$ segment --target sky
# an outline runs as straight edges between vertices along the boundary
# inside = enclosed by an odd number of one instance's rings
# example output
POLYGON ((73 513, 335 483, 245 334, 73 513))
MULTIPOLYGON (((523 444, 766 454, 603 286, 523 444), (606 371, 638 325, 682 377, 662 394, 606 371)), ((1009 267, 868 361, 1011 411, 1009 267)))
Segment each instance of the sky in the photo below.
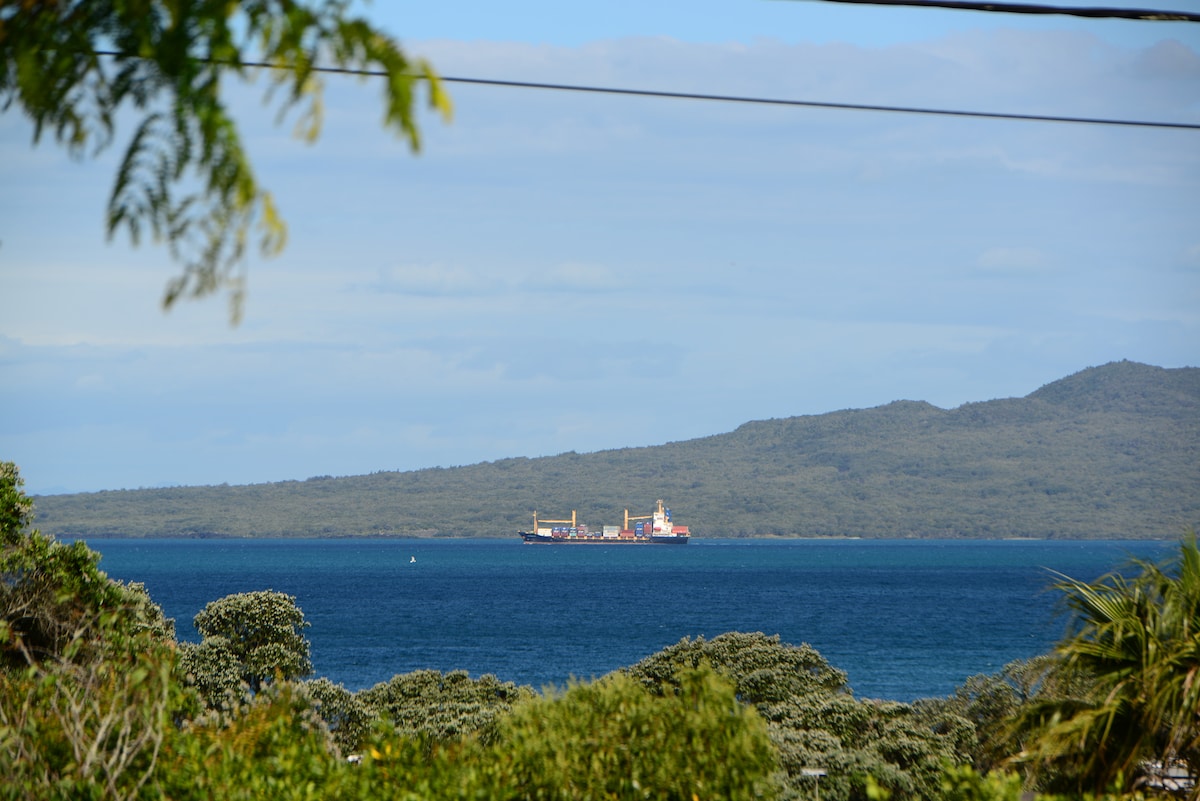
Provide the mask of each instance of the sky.
MULTIPOLYGON (((30 123, 13 106, 0 113, 0 458, 17 462, 31 494, 202 484, 243 484, 656 445, 731 431, 746 422, 923 399, 942 408, 1025 394, 1081 369, 1125 358, 1165 367, 1200 366, 1200 132, 647 98, 451 84, 453 121, 423 113, 420 155, 382 128, 381 90, 369 80, 325 79, 325 123, 317 144, 298 143, 260 100, 264 85, 227 87, 253 163, 289 225, 288 248, 276 259, 250 259, 244 320, 231 327, 224 296, 160 309, 163 290, 177 268, 161 245, 104 236, 104 207, 132 125, 126 120, 113 146, 92 159, 73 160, 48 137, 34 148, 30 123)), ((378 3, 361 10, 444 75, 825 102, 1200 123, 1200 25, 756 0, 378 3)))

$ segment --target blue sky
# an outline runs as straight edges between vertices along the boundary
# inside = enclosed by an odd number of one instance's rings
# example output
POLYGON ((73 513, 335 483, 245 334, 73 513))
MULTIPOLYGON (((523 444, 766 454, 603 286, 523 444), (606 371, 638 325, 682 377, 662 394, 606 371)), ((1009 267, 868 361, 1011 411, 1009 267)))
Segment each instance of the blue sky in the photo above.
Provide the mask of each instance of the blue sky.
MULTIPOLYGON (((103 210, 128 129, 96 160, 74 162, 48 141, 32 149, 30 125, 11 109, 0 116, 0 456, 17 461, 32 493, 286 480, 651 445, 730 431, 743 422, 918 399, 944 407, 1019 395, 1085 367, 1126 358, 1169 367, 1200 364, 1200 132, 1012 122, 454 86, 455 120, 426 119, 420 156, 380 129, 379 90, 368 81, 329 78, 325 129, 317 145, 300 145, 258 102, 260 87, 229 87, 260 178, 274 193, 290 228, 284 255, 250 264, 245 321, 231 329, 221 297, 160 312, 158 300, 175 267, 159 247, 104 240, 103 210)), ((364 11, 447 75, 872 104, 1200 122, 1200 25, 858 7, 780 0, 705 2, 511 3, 375 3, 364 11)))

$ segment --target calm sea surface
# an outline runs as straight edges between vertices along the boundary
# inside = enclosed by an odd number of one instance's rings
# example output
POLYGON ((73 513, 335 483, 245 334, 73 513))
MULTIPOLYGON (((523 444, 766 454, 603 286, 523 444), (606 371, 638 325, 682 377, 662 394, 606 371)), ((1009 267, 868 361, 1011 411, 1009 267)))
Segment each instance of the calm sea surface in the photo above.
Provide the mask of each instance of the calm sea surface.
POLYGON ((232 593, 272 588, 295 596, 307 618, 315 672, 356 691, 413 669, 466 670, 540 688, 576 677, 591 678, 635 662, 687 636, 713 636, 732 630, 779 634, 784 642, 812 644, 833 665, 847 672, 856 696, 905 700, 949 694, 971 674, 995 672, 1008 661, 1046 652, 1063 631, 1050 570, 1088 580, 1121 566, 1133 555, 1157 560, 1174 554, 1175 543, 1117 542, 841 540, 694 540, 685 547, 527 546, 515 540, 91 540, 88 545, 102 553, 101 567, 113 578, 141 581, 176 624, 180 639, 198 640, 191 619, 206 603, 232 593))

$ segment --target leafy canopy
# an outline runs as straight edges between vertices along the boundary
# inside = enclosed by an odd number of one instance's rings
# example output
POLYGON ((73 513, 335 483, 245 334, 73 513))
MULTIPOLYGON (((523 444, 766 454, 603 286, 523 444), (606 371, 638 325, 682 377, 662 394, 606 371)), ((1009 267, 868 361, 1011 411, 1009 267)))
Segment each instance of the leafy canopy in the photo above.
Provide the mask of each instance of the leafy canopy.
POLYGON ((151 778, 172 717, 183 705, 183 697, 173 683, 174 627, 140 585, 111 581, 98 567, 99 555, 80 542, 62 544, 32 528, 33 506, 14 463, 0 461, 0 777, 0 799, 135 798, 151 778))
POLYGON ((381 719, 393 725, 398 734, 415 737, 430 737, 441 742, 472 735, 486 740, 490 735, 496 718, 534 695, 531 688, 501 681, 491 673, 472 680, 466 671, 456 670, 444 674, 434 670, 419 670, 410 673, 394 675, 389 681, 358 692, 356 698, 381 719))
POLYGON ((826 771, 820 782, 820 796, 831 801, 856 801, 867 798, 869 776, 896 800, 938 798, 943 764, 964 761, 975 737, 970 723, 954 713, 932 714, 907 704, 854 699, 843 672, 831 666, 812 646, 781 644, 779 636, 731 631, 708 640, 686 638, 622 671, 653 693, 672 694, 679 692, 679 675, 704 666, 732 683, 738 701, 754 708, 764 721, 779 759, 779 794, 786 801, 811 798, 814 792, 813 768, 826 771))
POLYGON ((237 676, 254 693, 277 677, 287 680, 304 677, 312 672, 309 643, 302 633, 308 624, 294 597, 275 591, 261 591, 233 594, 209 603, 194 619, 194 625, 204 638, 201 646, 211 646, 227 655, 237 676))
POLYGON ((659 694, 648 692, 639 680, 620 672, 518 705, 498 720, 498 732, 491 748, 498 781, 487 797, 554 799, 765 799, 776 795, 770 778, 777 761, 762 720, 753 708, 739 702, 730 683, 710 668, 680 669, 673 677, 674 692, 659 694))
POLYGON ((24 492, 24 482, 15 463, 8 461, 0 461, 0 545, 15 545, 20 543, 26 529, 31 525, 33 516, 33 502, 24 492))
POLYGON ((7 2, 0 4, 0 109, 16 105, 33 120, 35 144, 48 132, 75 157, 93 156, 112 144, 119 110, 133 108, 140 120, 124 154, 107 207, 107 232, 110 238, 123 228, 136 246, 145 230, 158 242, 165 242, 183 271, 168 283, 163 306, 170 307, 180 296, 203 296, 222 288, 230 291, 232 320, 239 320, 244 293, 244 259, 248 241, 254 238, 264 256, 280 253, 287 233, 271 194, 258 182, 235 123, 222 97, 222 79, 231 76, 246 81, 258 70, 252 64, 267 65, 270 86, 264 99, 278 107, 279 119, 298 108, 295 135, 311 142, 320 135, 323 93, 317 62, 344 70, 381 72, 384 89, 384 123, 417 151, 421 144, 414 109, 417 82, 426 81, 429 105, 448 119, 451 104, 430 64, 409 58, 395 40, 362 18, 349 16, 350 0, 81 0, 69 3, 7 2))
POLYGON ((85 542, 62 543, 32 528, 33 502, 23 491, 23 481, 15 463, 0 460, 0 670, 62 659, 82 664, 102 657, 118 640, 144 635, 161 642, 174 640, 174 624, 148 596, 142 584, 112 581, 98 567, 100 555, 86 547, 85 542))

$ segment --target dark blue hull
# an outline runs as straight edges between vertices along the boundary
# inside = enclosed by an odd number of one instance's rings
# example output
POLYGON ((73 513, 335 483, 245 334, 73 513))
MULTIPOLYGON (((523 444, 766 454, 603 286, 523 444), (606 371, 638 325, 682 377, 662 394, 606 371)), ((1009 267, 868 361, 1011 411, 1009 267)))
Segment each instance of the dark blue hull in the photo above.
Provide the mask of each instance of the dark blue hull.
POLYGON ((539 534, 531 532, 518 532, 525 544, 563 544, 580 545, 585 544, 608 545, 634 545, 649 544, 672 545, 685 545, 688 541, 688 536, 680 535, 659 535, 648 537, 605 537, 596 535, 570 536, 558 536, 539 534))

